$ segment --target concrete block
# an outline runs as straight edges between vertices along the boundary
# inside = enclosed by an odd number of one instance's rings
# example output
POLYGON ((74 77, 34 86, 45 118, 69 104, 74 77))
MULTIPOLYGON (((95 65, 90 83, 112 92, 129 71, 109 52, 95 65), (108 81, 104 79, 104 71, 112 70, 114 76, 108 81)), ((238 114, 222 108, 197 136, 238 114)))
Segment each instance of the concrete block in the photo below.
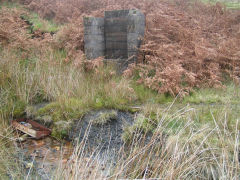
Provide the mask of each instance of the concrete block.
POLYGON ((85 51, 86 55, 88 59, 92 59, 101 56, 105 56, 105 59, 118 59, 118 63, 122 63, 125 68, 130 62, 135 61, 138 53, 138 50, 142 42, 144 36, 145 28, 145 16, 141 11, 137 10, 119 10, 117 11, 105 11, 105 18, 96 18, 92 17, 84 18, 84 29, 85 51), (131 60, 128 59, 131 57, 131 60))
POLYGON ((98 57, 106 55, 105 54, 105 46, 104 27, 104 18, 86 17, 84 19, 84 43, 85 52, 87 59, 94 59, 98 57))

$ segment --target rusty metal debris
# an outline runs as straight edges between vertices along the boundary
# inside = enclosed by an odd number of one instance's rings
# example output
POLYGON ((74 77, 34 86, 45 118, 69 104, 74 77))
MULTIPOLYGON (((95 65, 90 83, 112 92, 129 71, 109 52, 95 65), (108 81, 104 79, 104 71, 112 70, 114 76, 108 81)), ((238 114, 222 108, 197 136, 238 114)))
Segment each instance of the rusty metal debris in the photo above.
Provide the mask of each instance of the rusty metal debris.
POLYGON ((36 139, 40 139, 47 136, 51 134, 51 130, 36 122, 28 119, 20 118, 22 119, 17 119, 12 121, 12 125, 15 129, 20 131, 31 136, 32 137, 36 139))

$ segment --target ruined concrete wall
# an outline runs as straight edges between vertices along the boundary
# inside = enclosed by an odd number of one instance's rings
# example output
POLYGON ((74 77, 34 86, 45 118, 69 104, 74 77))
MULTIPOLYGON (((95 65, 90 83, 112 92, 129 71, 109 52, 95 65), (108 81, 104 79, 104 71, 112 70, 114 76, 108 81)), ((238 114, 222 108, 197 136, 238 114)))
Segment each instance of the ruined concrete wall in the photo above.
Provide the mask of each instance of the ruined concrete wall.
POLYGON ((104 18, 86 17, 84 17, 84 43, 85 52, 87 59, 94 59, 101 56, 105 56, 105 46, 104 27, 104 18))
POLYGON ((106 11, 105 14, 105 37, 106 49, 105 51, 106 59, 127 59, 134 56, 135 58, 137 55, 138 49, 140 46, 144 35, 145 27, 145 17, 143 13, 142 13, 138 10, 120 10, 118 11, 106 11))
POLYGON ((127 35, 128 49, 128 58, 133 58, 131 59, 135 61, 137 59, 138 49, 139 49, 143 39, 145 30, 145 17, 143 13, 142 13, 138 10, 129 10, 128 19, 128 31, 127 35))
POLYGON ((106 42, 105 57, 107 59, 126 59, 128 58, 127 35, 128 24, 128 20, 127 16, 129 11, 127 10, 121 10, 119 11, 106 11, 105 14, 105 44, 106 42))
POLYGON ((101 56, 105 56, 105 59, 118 59, 120 63, 125 65, 126 67, 129 63, 128 59, 131 59, 131 62, 136 60, 138 51, 144 36, 145 26, 145 15, 138 10, 121 10, 117 11, 106 11, 104 18, 84 18, 85 34, 85 52, 88 59, 92 59, 101 56))

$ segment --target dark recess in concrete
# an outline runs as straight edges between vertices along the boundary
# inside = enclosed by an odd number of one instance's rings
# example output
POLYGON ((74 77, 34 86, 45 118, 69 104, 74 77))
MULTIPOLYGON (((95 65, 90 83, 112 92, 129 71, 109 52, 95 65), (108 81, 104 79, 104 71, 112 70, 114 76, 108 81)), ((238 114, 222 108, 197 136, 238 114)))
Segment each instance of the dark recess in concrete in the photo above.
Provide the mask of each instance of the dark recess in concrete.
POLYGON ((123 67, 121 68, 126 68, 129 63, 136 61, 138 50, 141 44, 142 40, 144 36, 145 26, 145 15, 138 10, 119 10, 117 11, 105 11, 105 18, 87 17, 84 18, 84 34, 85 48, 85 52, 87 59, 94 59, 102 56, 106 58, 105 59, 110 61, 113 60, 118 63, 123 67))

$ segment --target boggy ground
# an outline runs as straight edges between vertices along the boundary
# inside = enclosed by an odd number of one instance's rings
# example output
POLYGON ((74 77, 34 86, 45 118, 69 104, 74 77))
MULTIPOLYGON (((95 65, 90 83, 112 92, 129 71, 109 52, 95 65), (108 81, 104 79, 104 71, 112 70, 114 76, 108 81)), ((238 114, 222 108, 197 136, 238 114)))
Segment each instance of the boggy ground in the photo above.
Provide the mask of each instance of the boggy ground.
MULTIPOLYGON (((68 140, 57 141, 56 139, 49 137, 39 140, 35 140, 28 137, 23 142, 19 142, 16 144, 18 149, 19 157, 23 162, 25 168, 32 172, 30 174, 34 174, 42 179, 49 179, 59 166, 59 164, 66 164, 70 159, 73 154, 74 148, 76 148, 80 143, 84 144, 83 152, 85 153, 86 158, 96 158, 102 161, 102 170, 107 177, 109 174, 109 172, 105 171, 110 164, 115 164, 120 152, 124 145, 124 142, 122 138, 123 133, 125 128, 132 125, 134 118, 133 114, 127 112, 123 112, 114 110, 108 110, 104 110, 92 111, 79 120, 75 120, 71 128, 68 133, 68 140)), ((20 137, 20 134, 16 134, 16 137, 20 137)))
POLYGON ((77 142, 86 141, 85 147, 88 151, 92 152, 94 150, 99 153, 104 154, 108 153, 111 158, 111 153, 114 159, 114 154, 118 154, 118 152, 123 145, 122 135, 125 128, 132 125, 134 120, 134 115, 127 112, 123 112, 114 110, 99 110, 97 111, 91 112, 88 114, 81 120, 74 123, 73 128, 69 135, 70 139, 74 139, 77 142))
MULTIPOLYGON (((69 132, 69 139, 74 140, 72 145, 64 141, 61 142, 48 138, 38 141, 32 140, 28 140, 19 146, 25 152, 24 161, 26 168, 32 163, 33 167, 30 171, 43 179, 48 179, 53 176, 54 172, 58 171, 59 165, 66 167, 70 162, 76 158, 75 149, 81 149, 77 156, 81 156, 81 161, 85 161, 88 165, 86 165, 86 169, 95 169, 98 175, 104 178, 111 177, 113 169, 117 167, 117 162, 129 159, 126 154, 130 153, 133 147, 141 149, 145 146, 163 148, 169 146, 174 137, 179 134, 183 127, 187 132, 188 126, 197 130, 204 131, 200 124, 225 123, 224 128, 229 128, 228 130, 233 132, 235 128, 239 129, 239 127, 234 127, 234 119, 238 117, 239 104, 228 104, 212 103, 208 104, 204 103, 188 105, 177 104, 171 105, 172 104, 158 105, 146 105, 138 108, 138 112, 132 113, 106 109, 89 112, 81 120, 76 120, 69 132), (187 125, 188 118, 194 118, 193 125, 187 125), (218 122, 213 122, 216 117, 218 122), (91 158, 93 162, 89 163, 91 158), (134 142, 134 146, 131 142, 130 141, 134 142)), ((204 139, 213 146, 218 141, 214 135, 209 135, 208 140, 204 139)), ((196 131, 196 138, 203 138, 201 134, 196 131)), ((91 171, 84 170, 87 176, 91 176, 91 171)), ((188 133, 184 131, 180 137, 185 137, 188 133)), ((166 151, 173 151, 170 147, 166 151)), ((224 144, 230 142, 223 140, 224 144)), ((150 148, 146 151, 151 152, 150 148)), ((223 125, 218 124, 219 127, 223 125)), ((182 139, 179 143, 184 140, 182 139)))

